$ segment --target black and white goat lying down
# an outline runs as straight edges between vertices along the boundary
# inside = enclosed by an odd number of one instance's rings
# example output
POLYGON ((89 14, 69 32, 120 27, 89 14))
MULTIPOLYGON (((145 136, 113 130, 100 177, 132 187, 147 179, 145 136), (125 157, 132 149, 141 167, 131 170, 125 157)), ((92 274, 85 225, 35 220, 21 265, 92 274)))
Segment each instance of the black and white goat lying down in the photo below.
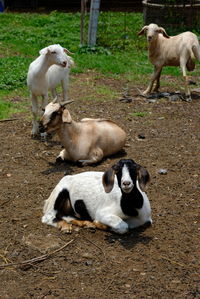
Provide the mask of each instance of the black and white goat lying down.
POLYGON ((91 171, 78 174, 65 176, 61 180, 54 189, 45 203, 43 213, 42 222, 59 228, 67 232, 71 232, 73 224, 80 226, 91 227, 95 227, 104 230, 108 228, 117 233, 122 234, 126 233, 129 229, 138 227, 148 223, 152 223, 151 214, 151 209, 149 201, 144 189, 150 178, 148 171, 144 168, 130 159, 122 159, 110 168, 104 173, 91 171))

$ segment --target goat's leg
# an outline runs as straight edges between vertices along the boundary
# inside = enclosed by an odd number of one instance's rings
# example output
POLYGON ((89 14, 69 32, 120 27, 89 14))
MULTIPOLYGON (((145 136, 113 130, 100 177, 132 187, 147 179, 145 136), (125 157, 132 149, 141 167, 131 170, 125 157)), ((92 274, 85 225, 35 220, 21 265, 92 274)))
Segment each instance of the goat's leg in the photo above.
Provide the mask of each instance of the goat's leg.
POLYGON ((96 163, 101 161, 102 160, 104 155, 103 156, 103 152, 100 148, 96 148, 92 150, 88 156, 88 159, 79 159, 79 162, 83 163, 81 164, 84 165, 88 165, 96 163))
POLYGON ((105 210, 103 210, 97 215, 96 215, 99 222, 111 228, 111 230, 117 233, 122 234, 126 233, 128 230, 128 224, 124 221, 118 216, 114 215, 111 214, 111 215, 106 214, 105 210))
POLYGON ((108 228, 109 227, 105 225, 98 221, 90 221, 74 219, 75 220, 72 220, 69 222, 77 226, 82 227, 91 228, 95 228, 95 229, 97 228, 101 230, 107 230, 108 228))
POLYGON ((57 88, 52 88, 51 91, 52 96, 55 102, 55 99, 59 98, 58 97, 58 95, 56 89, 57 88))
POLYGON ((40 113, 42 116, 43 112, 42 110, 45 109, 45 108, 48 104, 48 94, 46 94, 42 96, 42 104, 41 108, 43 109, 40 109, 40 113))
POLYGON ((71 160, 69 154, 66 150, 67 149, 63 149, 59 154, 56 159, 56 161, 62 161, 69 160, 67 161, 71 160))
POLYGON ((154 92, 158 92, 158 91, 160 87, 160 78, 162 70, 162 68, 161 68, 159 73, 158 74, 158 75, 155 81, 156 81, 155 87, 153 89, 154 92))
POLYGON ((63 101, 67 101, 68 99, 68 87, 69 81, 68 76, 65 78, 66 79, 61 81, 62 89, 63 101))
POLYGON ((147 95, 148 94, 152 91, 153 85, 155 81, 158 78, 159 81, 159 77, 161 73, 162 67, 159 67, 155 66, 154 69, 154 73, 152 74, 151 81, 149 85, 145 91, 144 90, 143 95, 147 95))
POLYGON ((38 113, 38 101, 36 96, 32 94, 31 96, 32 106, 32 116, 33 114, 32 127, 31 136, 34 137, 36 137, 39 133, 39 124, 38 120, 39 116, 38 113))
POLYGON ((186 71, 186 64, 187 62, 185 58, 181 58, 183 59, 180 59, 180 65, 182 72, 184 80, 185 88, 186 100, 188 101, 192 101, 191 96, 191 94, 189 86, 188 77, 186 71))

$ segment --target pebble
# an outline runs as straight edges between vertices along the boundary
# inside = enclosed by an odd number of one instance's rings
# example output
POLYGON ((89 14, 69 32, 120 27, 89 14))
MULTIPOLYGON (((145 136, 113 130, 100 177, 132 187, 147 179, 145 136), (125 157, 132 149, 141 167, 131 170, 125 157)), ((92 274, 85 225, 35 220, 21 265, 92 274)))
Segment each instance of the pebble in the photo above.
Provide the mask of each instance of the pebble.
POLYGON ((166 169, 159 169, 158 173, 164 175, 168 173, 168 170, 166 169))

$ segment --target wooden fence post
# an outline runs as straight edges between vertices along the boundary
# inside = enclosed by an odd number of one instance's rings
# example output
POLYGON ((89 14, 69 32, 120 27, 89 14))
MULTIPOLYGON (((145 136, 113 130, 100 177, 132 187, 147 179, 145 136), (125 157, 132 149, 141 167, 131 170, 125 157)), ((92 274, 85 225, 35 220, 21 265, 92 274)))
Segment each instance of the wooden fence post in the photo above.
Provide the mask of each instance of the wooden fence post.
POLYGON ((97 31, 98 24, 98 20, 100 4, 100 0, 91 0, 90 13, 89 29, 88 32, 88 46, 92 46, 96 45, 97 31))

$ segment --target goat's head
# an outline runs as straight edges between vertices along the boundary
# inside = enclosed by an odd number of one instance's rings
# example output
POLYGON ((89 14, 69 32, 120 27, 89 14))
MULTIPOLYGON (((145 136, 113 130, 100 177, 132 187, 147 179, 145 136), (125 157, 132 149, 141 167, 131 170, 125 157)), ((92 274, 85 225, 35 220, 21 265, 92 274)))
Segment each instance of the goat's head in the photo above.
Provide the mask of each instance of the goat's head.
POLYGON ((114 181, 115 175, 117 176, 118 184, 122 191, 122 192, 126 193, 130 193, 136 185, 136 181, 138 181, 140 187, 143 192, 145 189, 146 184, 149 182, 150 178, 148 171, 144 168, 138 164, 136 163, 131 159, 121 159, 104 173, 102 180, 104 188, 107 193, 111 192, 112 189, 114 185, 114 181))
POLYGON ((44 113, 41 119, 41 131, 44 131, 48 133, 54 132, 58 130, 61 126, 62 121, 63 122, 66 123, 70 123, 73 121, 69 112, 65 107, 68 104, 72 102, 73 101, 67 101, 63 103, 58 103, 54 101, 45 106, 44 113))
POLYGON ((55 64, 63 67, 67 67, 72 65, 72 61, 74 61, 66 54, 72 54, 70 51, 65 48, 64 48, 58 44, 54 44, 56 45, 51 45, 40 50, 40 55, 46 55, 47 59, 48 57, 49 64, 55 64))
POLYGON ((169 36, 166 32, 164 28, 160 27, 156 24, 152 24, 154 23, 151 24, 147 26, 144 26, 138 34, 138 35, 142 35, 145 34, 147 38, 147 41, 150 42, 157 39, 159 33, 163 34, 164 37, 169 38, 169 36))

